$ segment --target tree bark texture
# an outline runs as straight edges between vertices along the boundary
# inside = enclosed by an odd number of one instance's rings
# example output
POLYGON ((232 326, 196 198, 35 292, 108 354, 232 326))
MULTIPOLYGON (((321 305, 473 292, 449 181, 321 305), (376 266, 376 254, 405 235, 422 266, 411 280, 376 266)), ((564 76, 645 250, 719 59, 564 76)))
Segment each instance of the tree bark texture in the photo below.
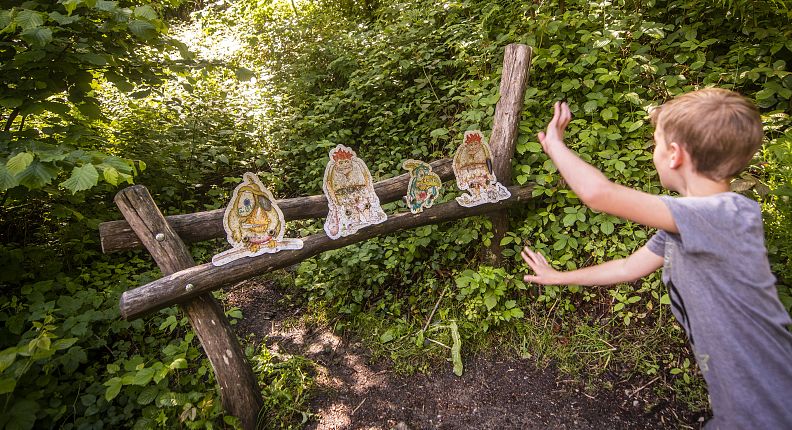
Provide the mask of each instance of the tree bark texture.
MULTIPOLYGON (((492 133, 489 142, 492 151, 493 169, 497 180, 506 186, 511 186, 512 170, 511 166, 516 144, 521 111, 523 106, 528 77, 528 72, 531 60, 531 48, 525 45, 517 44, 509 44, 505 49, 502 76, 500 86, 500 98, 496 106, 492 133)), ((489 215, 492 225, 494 235, 487 253, 491 263, 498 266, 502 264, 502 251, 500 243, 509 228, 507 211, 501 211, 489 215)))
POLYGON ((504 209, 508 206, 531 198, 532 185, 523 187, 510 187, 511 197, 498 203, 486 204, 470 208, 464 208, 454 201, 441 204, 414 215, 408 212, 392 215, 383 223, 367 227, 352 235, 333 240, 324 233, 315 234, 303 239, 304 245, 301 250, 292 250, 240 259, 221 266, 214 266, 210 263, 188 268, 126 292, 122 295, 120 303, 121 315, 127 319, 135 319, 168 306, 175 304, 249 278, 298 263, 320 253, 402 230, 483 214, 504 209))
MULTIPOLYGON (((204 293, 193 297, 182 305, 210 361, 221 389, 222 402, 226 411, 240 419, 245 429, 259 429, 258 414, 264 404, 256 379, 240 345, 225 316, 221 305, 212 297, 211 293, 204 293)), ((115 201, 131 229, 151 254, 165 276, 193 267, 195 263, 190 254, 188 249, 163 216, 146 188, 138 185, 126 188, 116 195, 115 201)))
MULTIPOLYGON (((209 211, 165 217, 167 221, 183 241, 190 243, 202 241, 226 236, 222 223, 225 208, 209 211)), ((109 253, 139 248, 143 245, 127 221, 120 220, 101 223, 99 227, 102 249, 104 253, 109 253)), ((277 203, 284 215, 285 220, 295 220, 325 217, 328 213, 327 200, 323 194, 319 195, 278 200, 277 203)), ((406 193, 407 185, 409 181, 409 174, 405 174, 381 181, 375 184, 375 190, 382 204, 392 202, 401 199, 406 193)), ((430 164, 443 182, 454 178, 451 159, 441 159, 430 164)))

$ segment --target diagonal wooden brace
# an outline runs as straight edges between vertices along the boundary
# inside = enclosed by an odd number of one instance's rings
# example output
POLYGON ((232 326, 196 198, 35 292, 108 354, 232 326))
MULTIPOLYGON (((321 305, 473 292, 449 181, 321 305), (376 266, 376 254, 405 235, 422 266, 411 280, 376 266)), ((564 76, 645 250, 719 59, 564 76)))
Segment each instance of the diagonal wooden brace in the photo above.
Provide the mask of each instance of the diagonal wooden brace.
MULTIPOLYGON (((225 316, 221 305, 212 297, 211 293, 203 293, 195 296, 181 304, 210 361, 220 387, 222 403, 226 411, 240 419, 245 430, 260 428, 262 423, 258 423, 258 414, 264 404, 256 379, 240 345, 225 316)), ((139 185, 126 188, 118 193, 114 200, 131 228, 151 254, 165 276, 193 267, 195 263, 185 244, 171 227, 156 205, 147 189, 139 185)))

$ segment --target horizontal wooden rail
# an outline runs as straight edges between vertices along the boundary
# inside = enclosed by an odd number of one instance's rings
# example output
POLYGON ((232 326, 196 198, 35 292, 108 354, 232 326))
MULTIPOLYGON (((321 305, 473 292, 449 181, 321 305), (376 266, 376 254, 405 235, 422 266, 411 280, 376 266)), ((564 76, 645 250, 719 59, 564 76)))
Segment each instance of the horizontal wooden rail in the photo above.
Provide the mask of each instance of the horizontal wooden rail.
POLYGON ((409 212, 392 215, 383 223, 367 227, 352 235, 332 240, 323 232, 303 238, 304 246, 301 250, 287 251, 240 259, 219 267, 208 263, 179 271, 137 288, 124 292, 120 301, 121 315, 127 319, 135 319, 163 308, 240 281, 278 269, 292 265, 325 251, 340 248, 378 236, 406 229, 483 214, 503 209, 518 202, 530 199, 533 186, 509 187, 512 197, 497 203, 486 204, 470 208, 463 208, 454 200, 433 207, 415 215, 409 212))
MULTIPOLYGON (((225 232, 222 224, 224 209, 187 214, 167 216, 166 220, 184 242, 189 243, 225 237, 225 232)), ((125 220, 119 220, 101 223, 99 227, 102 250, 107 253, 129 250, 143 247, 141 241, 125 220)), ((282 211, 286 220, 294 220, 318 218, 327 216, 328 210, 326 197, 322 194, 311 196, 285 199, 276 201, 282 211)), ((407 185, 410 179, 409 172, 401 175, 378 182, 373 186, 382 204, 392 202, 401 199, 406 193, 407 185)), ((447 158, 430 163, 434 171, 444 182, 453 178, 452 160, 447 158)))

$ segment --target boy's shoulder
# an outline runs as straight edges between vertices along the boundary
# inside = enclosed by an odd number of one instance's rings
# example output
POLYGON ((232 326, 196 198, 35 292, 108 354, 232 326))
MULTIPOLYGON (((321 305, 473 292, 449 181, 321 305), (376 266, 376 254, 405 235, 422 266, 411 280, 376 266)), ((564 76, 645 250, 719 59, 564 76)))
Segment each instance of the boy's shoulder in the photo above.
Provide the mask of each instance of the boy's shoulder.
POLYGON ((737 193, 726 192, 709 196, 699 197, 684 197, 660 196, 670 211, 679 231, 678 237, 688 252, 724 253, 730 250, 764 249, 764 234, 761 209, 758 203, 737 193))
POLYGON ((746 221, 761 221, 761 206, 755 201, 738 193, 730 192, 725 192, 712 195, 699 197, 675 197, 667 195, 659 196, 671 211, 676 223, 689 217, 699 218, 703 217, 712 220, 740 218, 746 221))

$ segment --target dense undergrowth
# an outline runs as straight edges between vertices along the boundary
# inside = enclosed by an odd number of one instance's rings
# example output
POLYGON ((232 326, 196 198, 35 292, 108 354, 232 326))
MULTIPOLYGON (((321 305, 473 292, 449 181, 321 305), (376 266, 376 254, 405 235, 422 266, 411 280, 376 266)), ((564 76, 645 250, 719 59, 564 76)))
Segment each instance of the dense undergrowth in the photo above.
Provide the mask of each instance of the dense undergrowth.
MULTIPOLYGON (((132 323, 120 319, 117 306, 119 293, 160 276, 144 252, 101 255, 96 227, 100 221, 118 218, 111 201, 117 185, 135 174, 167 214, 221 208, 242 172, 255 170, 278 197, 319 194, 328 150, 340 142, 355 149, 379 180, 399 174, 403 158, 436 159, 452 155, 465 129, 491 130, 505 44, 525 43, 534 49, 513 171, 515 184, 535 183, 534 200, 510 212, 510 232, 501 242, 507 262, 502 269, 480 264, 483 248, 492 238, 489 221, 482 217, 420 228, 322 254, 301 264, 296 272, 272 275, 309 309, 313 319, 353 333, 404 372, 429 369, 450 360, 457 371, 467 354, 506 351, 589 379, 613 371, 623 379, 660 379, 651 388, 697 411, 706 408, 706 395, 681 331, 670 314, 666 292, 657 275, 631 284, 592 288, 525 285, 518 251, 526 243, 543 252, 556 267, 575 268, 629 255, 653 234, 643 227, 588 210, 562 182, 534 136, 549 120, 552 101, 566 99, 574 112, 567 143, 614 181, 655 193, 662 192, 652 167, 647 110, 678 94, 709 85, 735 89, 755 100, 762 110, 767 140, 764 148, 733 187, 762 203, 769 255, 783 303, 792 310, 792 201, 792 103, 792 26, 785 2, 603 1, 534 2, 480 1, 434 2, 282 2, 278 1, 213 2, 180 21, 187 7, 176 2, 150 11, 132 1, 130 31, 149 45, 133 66, 110 61, 118 51, 101 52, 105 62, 82 51, 71 58, 76 67, 91 66, 62 92, 36 94, 45 104, 12 114, 26 94, 6 89, 0 96, 5 129, 0 136, 2 196, 0 298, 0 428, 233 427, 236 419, 223 415, 211 369, 183 316, 174 307, 132 323), (153 42, 151 31, 166 31, 157 17, 171 17, 171 51, 153 42), (146 73, 147 62, 168 65, 146 73), (462 361, 450 352, 461 345, 462 361), (431 325, 422 330, 437 302, 431 325)), ((311 389, 310 363, 299 357, 275 357, 257 345, 245 344, 267 398, 268 421, 273 427, 300 426, 309 412, 304 402, 311 389)), ((68 25, 66 5, 74 3, 78 14, 113 2, 42 2, 0 12, 2 54, 18 35, 31 51, 56 43, 68 25), (63 13, 41 24, 22 9, 63 13)), ((213 242, 192 247, 196 261, 206 261, 223 245, 213 242)), ((322 230, 320 221, 289 224, 292 231, 305 235, 322 230)), ((384 206, 389 213, 406 210, 395 203, 384 206)), ((236 309, 226 310, 232 321, 244 316, 236 309)), ((14 59, 13 68, 39 70, 14 59)))

